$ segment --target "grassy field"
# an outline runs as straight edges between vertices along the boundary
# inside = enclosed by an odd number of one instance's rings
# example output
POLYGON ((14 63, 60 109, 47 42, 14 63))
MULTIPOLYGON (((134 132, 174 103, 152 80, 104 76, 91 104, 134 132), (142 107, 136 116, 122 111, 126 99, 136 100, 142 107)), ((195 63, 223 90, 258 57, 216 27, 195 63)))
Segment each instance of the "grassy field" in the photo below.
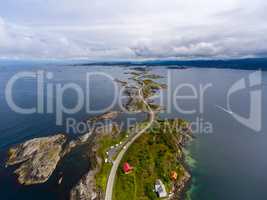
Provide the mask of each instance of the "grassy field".
POLYGON ((141 200, 153 200, 158 199, 156 195, 153 191, 155 182, 157 179, 161 179, 165 185, 168 192, 172 190, 173 183, 170 177, 171 171, 176 171, 178 174, 178 179, 184 176, 185 169, 179 160, 182 158, 183 151, 182 153, 179 143, 184 136, 174 128, 186 123, 182 120, 171 120, 169 121, 159 121, 146 133, 141 136, 130 148, 124 157, 117 175, 116 180, 113 199, 116 200, 126 200, 130 199, 141 200), (134 171, 131 174, 125 175, 122 170, 122 164, 127 161, 134 167, 134 171))
MULTIPOLYGON (((109 149, 110 147, 115 145, 116 144, 117 144, 124 139, 125 139, 126 134, 127 133, 123 132, 116 135, 117 136, 107 135, 99 139, 98 144, 99 142, 98 152, 97 150, 98 157, 100 157, 103 161, 107 157, 106 153, 109 149)), ((101 188, 102 191, 105 191, 106 186, 108 178, 112 165, 113 164, 107 163, 103 163, 101 167, 100 165, 100 170, 98 174, 96 176, 96 182, 97 186, 101 188)))

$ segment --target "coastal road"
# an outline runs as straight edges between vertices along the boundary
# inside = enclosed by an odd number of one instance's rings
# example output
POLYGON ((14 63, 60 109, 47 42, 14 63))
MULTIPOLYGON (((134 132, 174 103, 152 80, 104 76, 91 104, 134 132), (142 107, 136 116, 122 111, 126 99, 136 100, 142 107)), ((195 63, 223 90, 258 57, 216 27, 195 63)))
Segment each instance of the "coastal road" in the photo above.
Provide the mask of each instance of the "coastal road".
POLYGON ((133 137, 127 142, 122 150, 121 150, 113 164, 108 180, 107 187, 106 186, 105 200, 112 200, 114 183, 115 181, 116 174, 122 159, 125 154, 131 145, 145 132, 151 127, 155 119, 155 114, 153 110, 151 109, 149 105, 144 98, 142 94, 142 88, 144 87, 140 87, 138 91, 138 94, 148 109, 149 119, 149 123, 133 137))

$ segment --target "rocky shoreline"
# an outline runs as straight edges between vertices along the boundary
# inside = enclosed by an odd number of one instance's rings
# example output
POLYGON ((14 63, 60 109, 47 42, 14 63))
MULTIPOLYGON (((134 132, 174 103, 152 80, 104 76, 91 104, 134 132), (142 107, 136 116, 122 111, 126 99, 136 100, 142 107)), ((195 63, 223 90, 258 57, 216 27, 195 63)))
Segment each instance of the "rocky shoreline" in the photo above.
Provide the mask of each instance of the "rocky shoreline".
POLYGON ((60 134, 50 137, 46 137, 33 139, 28 141, 13 148, 10 148, 8 154, 8 159, 6 163, 7 166, 18 165, 20 166, 13 172, 18 176, 18 180, 20 184, 29 185, 37 184, 46 182, 52 174, 63 155, 63 146, 66 141, 66 136, 62 134, 60 134))
POLYGON ((184 160, 182 165, 184 168, 184 175, 180 180, 175 183, 174 182, 174 187, 173 196, 169 199, 174 200, 185 199, 185 197, 186 193, 189 188, 191 184, 191 180, 192 176, 191 177, 190 171, 184 162, 184 160))
POLYGON ((51 136, 44 137, 32 139, 25 142, 9 149, 6 163, 6 167, 12 166, 16 166, 17 168, 14 172, 18 178, 18 182, 23 185, 31 185, 45 183, 50 177, 56 168, 61 159, 70 152, 76 147, 85 143, 86 143, 91 134, 92 133, 88 133, 75 140, 68 140, 68 136, 65 134, 58 134, 51 136))
POLYGON ((103 198, 101 198, 102 192, 97 189, 96 184, 95 177, 96 175, 99 171, 99 167, 102 163, 103 162, 101 158, 99 158, 96 154, 96 149, 93 147, 89 160, 96 163, 94 167, 85 175, 82 178, 74 188, 73 187, 70 193, 70 200, 99 200, 103 198))
POLYGON ((108 126, 99 127, 95 131, 88 147, 89 154, 89 159, 92 166, 90 170, 83 176, 76 186, 73 187, 70 193, 70 200, 100 200, 104 199, 103 195, 103 191, 99 188, 97 186, 96 182, 96 178, 97 172, 98 174, 103 163, 103 158, 99 157, 97 153, 99 148, 99 140, 103 137, 108 135, 117 134, 113 131, 117 129, 117 125, 115 123, 108 126))

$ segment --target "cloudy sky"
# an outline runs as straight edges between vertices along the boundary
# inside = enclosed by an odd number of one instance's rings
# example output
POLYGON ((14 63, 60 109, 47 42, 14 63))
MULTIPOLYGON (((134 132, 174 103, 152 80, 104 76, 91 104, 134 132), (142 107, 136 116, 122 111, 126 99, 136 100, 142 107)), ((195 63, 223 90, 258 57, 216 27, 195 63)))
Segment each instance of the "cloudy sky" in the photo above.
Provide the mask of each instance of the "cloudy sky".
POLYGON ((184 59, 207 58, 230 58, 253 57, 267 57, 267 0, 222 0, 218 1, 212 0, 0 0, 0 58, 78 58, 101 59, 152 59, 157 58, 164 59, 171 58, 184 59))

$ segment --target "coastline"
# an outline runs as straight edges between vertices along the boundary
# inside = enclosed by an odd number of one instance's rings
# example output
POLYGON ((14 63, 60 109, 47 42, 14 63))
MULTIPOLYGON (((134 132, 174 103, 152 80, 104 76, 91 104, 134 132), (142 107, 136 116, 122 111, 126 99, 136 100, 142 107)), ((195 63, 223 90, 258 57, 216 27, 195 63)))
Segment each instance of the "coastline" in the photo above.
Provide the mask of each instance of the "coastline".
POLYGON ((182 194, 181 198, 187 200, 192 200, 193 197, 195 193, 196 187, 195 182, 195 178, 193 174, 195 174, 192 172, 196 169, 197 161, 193 158, 192 151, 192 147, 196 144, 197 140, 193 140, 190 144, 187 144, 187 148, 184 149, 185 156, 185 160, 184 165, 189 173, 191 174, 190 180, 187 182, 185 187, 182 193, 182 194))

